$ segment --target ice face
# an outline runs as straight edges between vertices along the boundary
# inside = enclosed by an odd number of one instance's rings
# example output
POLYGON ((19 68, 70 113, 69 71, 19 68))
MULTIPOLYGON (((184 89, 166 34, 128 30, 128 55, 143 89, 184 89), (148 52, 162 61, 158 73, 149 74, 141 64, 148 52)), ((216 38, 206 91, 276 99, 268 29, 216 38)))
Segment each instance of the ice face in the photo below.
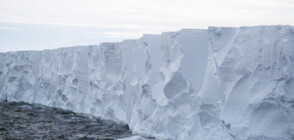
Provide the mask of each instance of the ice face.
POLYGON ((131 129, 136 132, 161 138, 179 139, 238 140, 280 139, 289 140, 294 139, 294 105, 293 82, 294 36, 294 26, 257 26, 233 28, 211 27, 207 30, 193 29, 186 29, 176 32, 166 32, 159 35, 145 35, 137 40, 128 40, 116 43, 105 43, 95 46, 83 46, 50 50, 0 53, 0 99, 11 101, 22 101, 47 105, 89 114, 112 120, 128 123, 131 129))
POLYGON ((206 79, 199 95, 202 102, 220 108, 219 119, 223 121, 229 128, 229 133, 238 139, 281 139, 288 140, 293 139, 293 110, 293 96, 289 96, 290 87, 293 80, 293 75, 294 35, 294 28, 291 26, 260 26, 256 27, 224 28, 209 27, 210 45, 206 79))

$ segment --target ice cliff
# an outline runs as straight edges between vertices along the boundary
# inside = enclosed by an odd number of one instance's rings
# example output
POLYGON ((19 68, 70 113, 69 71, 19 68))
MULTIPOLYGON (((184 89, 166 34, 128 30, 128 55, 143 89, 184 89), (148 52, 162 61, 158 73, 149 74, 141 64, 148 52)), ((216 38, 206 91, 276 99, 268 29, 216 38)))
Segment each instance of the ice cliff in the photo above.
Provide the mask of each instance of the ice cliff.
POLYGON ((253 27, 226 28, 210 27, 206 30, 186 29, 176 32, 167 32, 160 35, 145 35, 137 40, 128 40, 116 43, 105 43, 95 46, 86 46, 39 51, 31 51, 0 53, 0 100, 22 101, 47 105, 89 114, 112 120, 128 123, 133 131, 158 138, 171 139, 227 140, 294 140, 294 26, 258 26, 253 27))

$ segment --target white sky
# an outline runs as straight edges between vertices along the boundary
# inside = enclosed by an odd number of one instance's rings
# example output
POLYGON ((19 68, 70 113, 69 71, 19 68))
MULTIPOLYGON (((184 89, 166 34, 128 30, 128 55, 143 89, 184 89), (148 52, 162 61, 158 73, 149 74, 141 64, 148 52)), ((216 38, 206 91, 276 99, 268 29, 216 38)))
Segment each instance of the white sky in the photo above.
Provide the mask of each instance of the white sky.
MULTIPOLYGON (((95 36, 109 40, 119 41, 126 38, 138 38, 144 33, 159 33, 165 31, 175 31, 184 28, 206 28, 209 26, 230 26, 287 24, 293 25, 294 21, 294 0, 0 0, 0 23, 6 23, 0 26, 0 35, 2 30, 21 31, 15 24, 24 24, 34 26, 40 25, 59 26, 69 26, 72 28, 92 28, 97 33, 89 33, 89 37, 95 38, 95 36)), ((1 37, 0 40, 0 51, 24 49, 36 49, 31 47, 26 48, 6 49, 1 45, 1 37)), ((10 47, 7 42, 5 47, 10 47)))

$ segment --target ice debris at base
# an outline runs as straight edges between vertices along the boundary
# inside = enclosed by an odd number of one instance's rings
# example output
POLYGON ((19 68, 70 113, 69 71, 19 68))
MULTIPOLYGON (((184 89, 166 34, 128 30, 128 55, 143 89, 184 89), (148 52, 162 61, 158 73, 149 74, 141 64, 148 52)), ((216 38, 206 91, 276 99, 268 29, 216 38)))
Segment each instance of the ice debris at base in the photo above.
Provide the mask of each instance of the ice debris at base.
POLYGON ((294 26, 257 26, 252 27, 227 28, 211 27, 206 30, 186 29, 176 32, 167 32, 160 35, 145 35, 137 40, 128 40, 117 43, 105 43, 95 46, 64 48, 54 50, 11 52, 0 54, 0 100, 17 101, 24 101, 30 103, 38 103, 89 114, 112 120, 128 123, 131 129, 135 132, 160 138, 179 139, 222 140, 294 140, 294 26))

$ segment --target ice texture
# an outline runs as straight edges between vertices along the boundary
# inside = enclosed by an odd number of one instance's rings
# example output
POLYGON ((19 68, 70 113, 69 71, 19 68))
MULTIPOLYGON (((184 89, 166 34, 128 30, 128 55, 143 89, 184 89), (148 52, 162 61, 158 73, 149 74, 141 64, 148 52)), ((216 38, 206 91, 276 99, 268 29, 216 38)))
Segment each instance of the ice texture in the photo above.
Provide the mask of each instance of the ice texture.
POLYGON ((21 101, 41 104, 89 114, 116 121, 127 123, 134 132, 165 139, 231 140, 294 140, 294 26, 279 26, 227 27, 210 27, 206 29, 185 29, 175 32, 166 32, 159 35, 145 35, 141 38, 136 40, 130 40, 114 43, 102 43, 96 46, 83 46, 40 51, 29 51, 0 53, 0 100, 21 101))
POLYGON ((198 96, 204 104, 208 104, 219 109, 219 119, 228 127, 230 135, 237 139, 244 140, 294 140, 294 115, 294 90, 293 86, 294 58, 294 26, 258 26, 256 27, 224 28, 209 27, 209 55, 205 81, 201 91, 198 96))

